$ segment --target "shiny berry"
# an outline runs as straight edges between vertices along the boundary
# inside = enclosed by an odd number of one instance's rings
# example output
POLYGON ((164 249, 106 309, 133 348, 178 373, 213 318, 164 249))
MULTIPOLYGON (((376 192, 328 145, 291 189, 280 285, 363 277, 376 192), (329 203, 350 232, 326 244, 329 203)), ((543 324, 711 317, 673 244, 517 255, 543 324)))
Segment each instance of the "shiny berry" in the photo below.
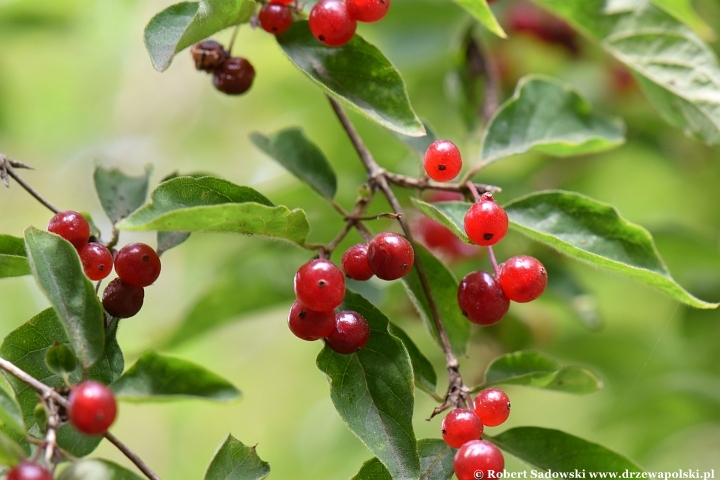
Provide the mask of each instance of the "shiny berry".
POLYGON ((341 264, 346 276, 354 280, 365 281, 371 278, 374 274, 368 262, 368 245, 364 243, 360 243, 348 248, 342 257, 341 264))
POLYGON ((288 325, 292 333, 303 340, 312 341, 327 337, 335 331, 336 321, 336 317, 334 311, 322 312, 317 312, 309 309, 299 301, 296 300, 291 307, 288 318, 288 325))
POLYGON ((522 255, 510 258, 500 267, 500 272, 498 276, 499 283, 504 293, 509 299, 519 303, 525 303, 536 299, 542 294, 547 284, 548 278, 546 270, 542 263, 534 257, 522 255))
POLYGON ((361 349, 367 344, 370 334, 370 329, 368 323, 359 313, 352 311, 340 311, 335 318, 335 331, 325 339, 327 346, 339 354, 351 354, 361 349))
POLYGON ((327 46, 336 47, 341 46, 349 42, 352 38, 355 32, 357 24, 355 20, 349 14, 344 1, 334 0, 322 0, 312 8, 309 17, 309 27, 311 32, 316 39, 327 46))
POLYGON ((319 312, 325 312, 332 311, 342 303, 345 295, 345 279, 343 273, 331 261, 323 259, 314 259, 301 266, 294 277, 294 288, 297 299, 310 309, 319 312))
POLYGON ((91 280, 96 281, 104 279, 111 273, 113 266, 113 260, 111 252, 104 246, 98 243, 88 243, 81 247, 78 251, 85 275, 91 280))
POLYGON ((500 450, 493 444, 484 440, 473 440, 462 445, 455 455, 453 463, 453 468, 459 480, 471 480, 497 478, 497 473, 501 473, 504 468, 504 459, 500 450))
POLYGON ((263 6, 260 11, 258 17, 260 25, 267 32, 277 35, 281 34, 288 30, 292 24, 293 18, 290 7, 276 3, 268 3, 263 6))
POLYGON ((7 480, 52 480, 52 474, 44 468, 36 464, 26 460, 24 460, 7 472, 7 480))
POLYGON ((358 21, 367 23, 379 21, 386 15, 390 6, 391 0, 345 0, 348 12, 351 17, 358 21))
POLYGON ((90 236, 90 227, 88 222, 80 213, 73 211, 63 211, 56 214, 50 221, 48 225, 47 230, 60 236, 74 245, 76 249, 81 247, 87 243, 90 236))
POLYGON ((501 390, 493 388, 483 390, 479 393, 474 402, 474 410, 476 414, 482 421, 484 425, 492 427, 497 426, 505 422, 510 414, 511 405, 508 396, 501 390))
POLYGON ((431 179, 441 182, 446 182, 455 178, 462 168, 462 160, 460 152, 456 146, 451 142, 447 140, 437 140, 430 145, 425 152, 424 161, 424 167, 427 174, 431 179))
POLYGON ((485 271, 474 271, 465 276, 458 287, 458 304, 463 314, 473 323, 484 326, 491 325, 500 321, 509 309, 510 301, 507 297, 494 277, 485 271))
POLYGON ((293 4, 296 0, 271 0, 270 3, 284 5, 289 5, 293 4))
POLYGON ((79 432, 89 435, 99 435, 104 434, 114 421, 117 413, 117 404, 113 393, 106 385, 93 381, 84 381, 71 390, 68 400, 68 417, 70 422, 79 432))
POLYGON ((459 448, 468 441, 480 439, 483 431, 483 423, 474 411, 465 409, 456 408, 449 413, 442 421, 441 429, 443 438, 448 445, 454 448, 459 448))
POLYGON ((161 266, 160 258, 152 247, 143 243, 133 243, 125 246, 115 256, 114 263, 117 274, 123 281, 131 285, 139 287, 149 286, 160 276, 161 266))
POLYGON ((410 242, 403 237, 393 233, 385 232, 377 235, 371 240, 368 246, 368 260, 370 267, 377 277, 386 280, 392 280, 400 278, 409 273, 412 268, 414 260, 414 251, 410 242))
POLYGON ((217 90, 229 95, 236 95, 243 94, 251 88, 255 75, 255 71, 252 65, 247 59, 240 57, 234 57, 228 59, 219 67, 213 71, 213 84, 217 90))
POLYGON ((142 307, 144 299, 144 288, 138 287, 128 284, 118 277, 110 282, 103 292, 102 303, 106 312, 113 317, 118 318, 129 318, 137 314, 142 307))
POLYGON ((487 193, 482 195, 481 200, 473 204, 464 217, 464 226, 466 233, 471 240, 475 243, 482 246, 490 246, 495 244, 504 237, 508 229, 508 218, 506 213, 502 207, 496 204, 491 194, 487 193))
POLYGON ((201 70, 209 72, 221 66, 227 59, 228 55, 221 44, 212 40, 207 40, 197 43, 191 47, 191 53, 197 70, 201 70))

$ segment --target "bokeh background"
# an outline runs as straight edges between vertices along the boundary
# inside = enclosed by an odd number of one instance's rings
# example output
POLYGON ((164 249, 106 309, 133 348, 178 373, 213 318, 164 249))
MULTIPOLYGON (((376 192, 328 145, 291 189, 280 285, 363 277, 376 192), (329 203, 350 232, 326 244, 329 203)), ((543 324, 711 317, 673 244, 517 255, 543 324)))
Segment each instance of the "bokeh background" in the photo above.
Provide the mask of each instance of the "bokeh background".
MULTIPOLYGON (((215 92, 207 75, 195 71, 188 53, 183 51, 164 74, 154 71, 142 43, 142 29, 148 20, 171 2, 156 0, 0 0, 0 152, 35 166, 35 171, 20 171, 24 178, 61 208, 90 212, 107 237, 110 228, 92 188, 92 170, 97 163, 140 175, 145 165, 154 164, 153 185, 170 172, 209 172, 260 191, 276 203, 306 209, 312 226, 310 241, 328 242, 342 222, 324 202, 251 145, 247 135, 254 131, 269 133, 297 124, 322 148, 339 175, 338 200, 349 209, 364 173, 321 92, 286 59, 270 34, 243 25, 232 51, 251 60, 258 74, 251 92, 235 99, 215 92)), ((312 254, 261 239, 238 236, 197 234, 164 255, 162 277, 147 291, 143 312, 121 323, 119 338, 128 366, 145 350, 155 348, 200 363, 231 380, 244 393, 241 400, 226 404, 190 400, 157 404, 123 404, 113 431, 166 479, 201 479, 208 461, 229 432, 256 450, 272 466, 271 478, 305 480, 349 478, 372 456, 344 425, 329 400, 327 383, 314 363, 322 344, 298 341, 285 326, 294 270, 312 254), (241 315, 228 314, 232 322, 197 339, 165 349, 166 341, 194 304, 221 284, 224 290, 214 307, 222 310, 223 296, 243 296, 248 277, 289 298, 273 307, 241 315)), ((534 425, 560 429, 597 442, 628 455, 649 470, 720 468, 720 312, 691 310, 654 291, 616 275, 573 262, 511 233, 497 248, 499 258, 531 252, 552 268, 577 278, 585 294, 569 298, 557 287, 532 304, 512 306, 509 318, 495 329, 473 329, 473 343, 460 368, 469 384, 479 383, 486 364, 499 353, 520 348, 536 348, 565 363, 589 367, 601 377, 606 388, 592 395, 579 396, 508 386, 514 409, 508 422, 491 433, 515 426, 534 425)), ((627 144, 608 153, 560 159, 533 154, 510 158, 488 167, 477 180, 502 186, 499 203, 542 188, 565 188, 615 205, 626 218, 649 229, 676 280, 704 300, 720 301, 720 153, 665 125, 632 82, 618 84, 616 64, 595 46, 579 38, 579 54, 520 33, 503 42, 481 33, 503 71, 504 96, 510 95, 518 78, 533 71, 557 76, 582 91, 598 110, 623 116, 628 123, 627 144)), ((394 0, 388 17, 377 25, 361 25, 358 32, 380 47, 404 75, 414 109, 442 135, 460 145, 467 163, 477 156, 481 130, 469 129, 462 115, 468 109, 457 71, 462 40, 470 19, 456 4, 443 0, 394 0)), ((366 292, 394 321, 402 326, 435 363, 443 385, 442 355, 423 328, 399 285, 372 281, 366 292)), ((0 280, 0 335, 4 336, 48 305, 30 277, 0 280)), ((0 233, 20 236, 28 225, 44 227, 52 215, 16 185, 0 188, 0 233)), ((352 116, 381 165, 409 175, 418 174, 419 158, 389 133, 357 116, 352 116)), ((439 438, 440 418, 426 421, 436 402, 418 390, 415 419, 417 436, 439 438)), ((714 0, 692 2, 705 20, 720 33, 720 5, 714 0)), ((481 256, 452 265, 458 276, 490 264, 481 256)), ((104 442, 95 454, 131 466, 114 447, 104 442)), ((122 234, 120 243, 156 241, 151 234, 122 234)), ((502 20, 515 2, 502 0, 494 7, 502 20)), ((527 467, 509 458, 507 468, 518 471, 527 467)), ((380 222, 372 226, 378 231, 394 226, 380 222)), ((226 43, 230 30, 215 37, 226 43)), ((379 201, 372 211, 387 211, 379 201)), ((354 233, 345 244, 360 240, 354 233)))

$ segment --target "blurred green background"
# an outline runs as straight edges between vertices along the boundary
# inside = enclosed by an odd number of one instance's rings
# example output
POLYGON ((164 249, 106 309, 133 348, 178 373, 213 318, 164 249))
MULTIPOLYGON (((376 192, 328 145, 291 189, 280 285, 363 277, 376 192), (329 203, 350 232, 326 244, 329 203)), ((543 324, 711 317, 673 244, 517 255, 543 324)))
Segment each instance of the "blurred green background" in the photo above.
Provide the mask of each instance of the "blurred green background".
MULTIPOLYGON (((342 222, 324 202, 249 143, 249 132, 269 133, 297 124, 322 148, 339 175, 338 201, 349 209, 364 173, 322 94, 284 57, 271 35, 243 25, 233 51, 251 60, 258 74, 251 92, 235 99, 215 92, 207 75, 195 71, 187 51, 179 55, 165 74, 154 72, 142 43, 144 23, 171 2, 153 0, 0 0, 0 151, 36 168, 20 174, 59 207, 90 212, 107 237, 109 226, 92 188, 93 165, 118 166, 139 175, 146 164, 154 164, 153 185, 170 172, 205 171, 257 189, 275 202, 306 209, 313 229, 309 241, 328 242, 342 222)), ((603 324, 599 329, 588 329, 557 285, 534 304, 512 305, 510 318, 489 330, 473 329, 473 344, 460 369, 469 384, 480 382, 486 364, 497 355, 516 348, 537 348, 564 363, 587 366, 603 378, 605 389, 586 397, 508 386, 514 408, 509 421, 489 434, 522 424, 562 429, 624 453, 648 469, 720 469, 720 312, 691 310, 654 291, 612 274, 569 261, 512 233, 497 248, 498 258, 531 252, 552 269, 574 275, 588 294, 573 300, 603 324)), ((571 189, 617 206, 624 217, 649 229, 676 280, 703 300, 720 301, 720 154, 664 124, 635 86, 618 93, 612 86, 613 60, 582 39, 579 56, 520 34, 503 41, 482 34, 504 71, 505 96, 510 95, 519 76, 535 71, 557 76, 581 90, 598 110, 623 116, 628 124, 627 145, 607 153, 559 160, 535 154, 511 158, 488 167, 477 180, 502 186, 499 203, 539 189, 571 189)), ((344 425, 329 400, 327 383, 314 364, 322 344, 299 341, 285 326, 290 299, 274 308, 236 317, 229 325, 167 351, 216 370, 244 391, 242 400, 228 404, 187 401, 158 404, 123 404, 113 431, 166 479, 201 479, 207 463, 228 432, 256 449, 272 467, 271 479, 348 479, 372 456, 344 425)), ((256 276, 286 295, 292 295, 292 274, 311 254, 256 238, 199 234, 163 256, 163 275, 147 292, 143 312, 121 323, 119 338, 128 366, 144 350, 159 347, 195 302, 217 282, 256 276), (271 270, 260 265, 269 257, 276 259, 271 270)), ((403 73, 414 109, 442 135, 460 145, 467 163, 477 156, 481 131, 468 131, 460 111, 467 108, 456 73, 463 34, 470 19, 455 3, 438 0, 395 0, 387 18, 378 24, 359 26, 359 33, 379 46, 403 73)), ((444 384, 442 354, 430 339, 398 285, 372 281, 369 292, 393 321, 401 325, 435 364, 444 384)), ((30 277, 0 280, 0 335, 4 336, 48 305, 30 277)), ((20 236, 27 225, 44 227, 52 215, 16 185, 0 189, 0 233, 20 236)), ((420 159, 380 127, 352 116, 380 164, 411 176, 418 172, 420 159)), ((418 390, 415 420, 417 436, 440 438, 440 418, 426 421, 436 402, 418 390)), ((720 33, 720 7, 715 0, 693 2, 704 19, 720 33)), ((452 265, 458 276, 489 264, 481 257, 452 265)), ((95 455, 131 465, 115 448, 104 442, 95 455)), ((155 244, 153 235, 122 234, 121 245, 137 240, 155 244)), ((495 9, 501 19, 513 2, 501 0, 495 9)), ((508 458, 508 470, 525 469, 519 462, 508 458)), ((221 43, 230 39, 228 30, 216 36, 221 43)), ((394 228, 390 223, 378 223, 373 229, 394 228)), ((360 240, 354 233, 343 246, 360 240)), ((372 211, 388 210, 378 201, 372 211)))

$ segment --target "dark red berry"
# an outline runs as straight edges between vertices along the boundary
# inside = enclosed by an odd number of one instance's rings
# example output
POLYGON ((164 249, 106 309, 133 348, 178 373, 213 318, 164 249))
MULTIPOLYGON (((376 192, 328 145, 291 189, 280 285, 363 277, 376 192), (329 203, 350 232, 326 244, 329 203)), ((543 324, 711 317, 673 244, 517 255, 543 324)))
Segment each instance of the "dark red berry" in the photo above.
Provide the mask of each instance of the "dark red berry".
POLYGON ((7 480, 52 480, 52 474, 44 468, 36 464, 26 460, 25 460, 7 472, 7 480))
POLYGON ((123 281, 131 285, 139 287, 149 286, 160 276, 161 266, 160 258, 152 247, 143 243, 133 243, 125 246, 115 256, 114 263, 117 274, 123 281))
POLYGON ((552 15, 529 3, 526 2, 513 4, 507 11, 506 22, 508 30, 512 33, 527 33, 548 44, 555 44, 563 47, 573 54, 579 53, 579 48, 577 42, 575 33, 571 26, 559 18, 552 15))
POLYGON ((111 252, 104 246, 98 243, 88 243, 81 247, 78 251, 85 275, 91 280, 96 281, 104 279, 111 273, 113 266, 113 260, 111 252))
POLYGON ((489 388, 480 392, 474 401, 474 410, 476 414, 482 421, 484 425, 492 427, 497 426, 505 422, 510 414, 511 405, 508 396, 501 390, 493 388, 489 388))
POLYGON ((288 326, 294 335, 304 340, 312 341, 327 337, 335 331, 336 321, 336 317, 334 311, 322 312, 312 311, 298 300, 296 300, 291 307, 288 318, 288 326))
POLYGON ((369 23, 381 20, 387 13, 390 6, 391 0, 344 0, 347 6, 347 10, 351 17, 358 21, 369 23))
POLYGON ((474 243, 484 246, 490 246, 495 244, 503 238, 507 232, 508 228, 508 218, 506 213, 502 207, 496 204, 491 194, 487 193, 482 195, 481 200, 473 204, 464 217, 464 227, 467 235, 474 243))
POLYGON ((103 292, 102 304, 106 312, 113 317, 118 318, 129 318, 137 314, 142 307, 144 298, 144 288, 133 286, 124 282, 121 278, 116 278, 110 282, 103 292))
POLYGON ((510 301, 507 297, 494 277, 485 271, 474 271, 465 276, 458 287, 458 303, 463 314, 473 323, 485 326, 499 322, 509 309, 510 301))
POLYGON ((283 5, 290 5, 296 1, 294 0, 271 0, 270 3, 278 4, 283 5))
POLYGON ((536 299, 542 294, 547 284, 548 279, 546 269, 540 261, 533 257, 524 255, 510 258, 500 267, 500 272, 498 278, 499 283, 504 293, 509 299, 519 303, 525 303, 536 299))
POLYGON ((355 20, 349 14, 344 1, 334 0, 322 0, 313 7, 309 16, 309 27, 311 32, 316 39, 327 46, 336 47, 341 46, 349 42, 352 38, 355 32, 357 24, 355 20))
POLYGON ((364 243, 360 243, 348 248, 342 257, 341 264, 346 276, 354 280, 365 281, 371 278, 374 274, 368 262, 368 245, 364 243))
POLYGON ((260 11, 258 17, 260 25, 267 32, 277 35, 284 33, 292 25, 293 19, 292 13, 290 7, 276 3, 268 3, 263 6, 260 11))
POLYGON ((99 435, 104 434, 114 421, 117 413, 117 405, 113 392, 106 386, 96 381, 84 381, 71 390, 68 400, 68 417, 70 422, 79 432, 89 435, 99 435))
POLYGON ((207 41, 199 42, 191 47, 191 53, 197 70, 201 70, 209 72, 219 67, 225 62, 228 57, 228 55, 221 44, 212 40, 205 40, 207 41))
POLYGON ((342 303, 345 293, 345 279, 343 273, 331 261, 323 259, 314 259, 301 266, 295 275, 294 282, 295 294, 300 301, 309 308, 318 312, 325 312, 332 311, 342 303))
POLYGON ((447 140, 437 140, 431 144, 425 152, 424 161, 424 167, 427 174, 431 179, 441 182, 446 182, 455 178, 462 168, 462 159, 459 149, 451 142, 447 140))
POLYGON ((474 411, 465 409, 456 408, 449 413, 443 420, 441 428, 443 438, 448 445, 454 448, 459 448, 468 441, 480 439, 483 431, 483 423, 474 411))
POLYGON ((367 344, 370 334, 370 329, 368 323, 359 313, 352 311, 341 311, 336 316, 335 331, 325 339, 327 345, 336 352, 342 354, 351 354, 361 349, 367 344))
POLYGON ((48 225, 47 230, 60 236, 74 245, 78 249, 87 243, 90 235, 90 227, 88 222, 80 213, 73 211, 63 211, 56 214, 50 221, 48 225))
POLYGON ((459 480, 471 480, 497 478, 497 474, 504 470, 504 459, 500 450, 493 444, 484 440, 473 440, 462 445, 455 455, 453 465, 454 470, 459 480))
POLYGON ((368 246, 368 260, 370 267, 377 277, 386 280, 392 280, 400 278, 409 273, 412 268, 414 261, 414 251, 410 242, 403 237, 393 233, 385 232, 377 235, 371 240, 368 246))
POLYGON ((236 95, 243 94, 251 88, 255 75, 255 71, 252 65, 247 59, 240 57, 234 57, 228 59, 219 67, 213 71, 213 83, 216 89, 228 95, 236 95))

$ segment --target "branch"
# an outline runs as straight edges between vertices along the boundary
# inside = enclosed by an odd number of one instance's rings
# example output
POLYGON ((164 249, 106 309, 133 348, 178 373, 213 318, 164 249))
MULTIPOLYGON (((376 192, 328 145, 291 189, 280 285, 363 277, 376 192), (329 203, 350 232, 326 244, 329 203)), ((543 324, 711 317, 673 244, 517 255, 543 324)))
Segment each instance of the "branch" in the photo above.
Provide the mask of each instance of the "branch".
POLYGON ((8 188, 9 184, 6 174, 11 177, 31 195, 42 204, 54 213, 58 213, 59 209, 43 197, 21 178, 14 171, 13 167, 22 168, 30 168, 30 167, 20 162, 11 160, 4 155, 0 153, 0 177, 8 188))
MULTIPOLYGON (((389 182, 402 187, 419 190, 435 190, 457 192, 465 194, 472 193, 471 189, 468 185, 469 182, 455 183, 446 183, 432 182, 425 178, 414 178, 385 171, 384 176, 389 182)), ((502 190, 500 187, 485 184, 473 183, 474 188, 481 193, 496 193, 502 190)))

